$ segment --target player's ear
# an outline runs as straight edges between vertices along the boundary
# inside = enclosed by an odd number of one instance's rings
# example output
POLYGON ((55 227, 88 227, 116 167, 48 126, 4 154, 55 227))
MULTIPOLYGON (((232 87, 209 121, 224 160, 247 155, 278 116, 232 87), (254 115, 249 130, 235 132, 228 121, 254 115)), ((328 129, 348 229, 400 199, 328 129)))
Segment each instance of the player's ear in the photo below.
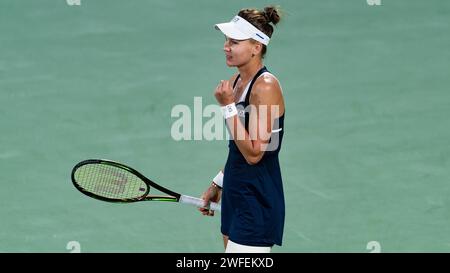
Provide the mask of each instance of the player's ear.
POLYGON ((262 43, 254 41, 253 43, 252 52, 252 57, 259 55, 262 51, 263 47, 262 43))

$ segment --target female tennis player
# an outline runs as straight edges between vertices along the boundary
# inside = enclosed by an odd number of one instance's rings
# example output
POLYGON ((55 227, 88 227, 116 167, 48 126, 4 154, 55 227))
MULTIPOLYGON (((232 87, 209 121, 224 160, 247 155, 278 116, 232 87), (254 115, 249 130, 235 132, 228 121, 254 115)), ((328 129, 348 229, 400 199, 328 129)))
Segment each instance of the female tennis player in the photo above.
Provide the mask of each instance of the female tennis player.
MULTIPOLYGON (((284 131, 284 101, 280 84, 276 77, 270 73, 264 65, 263 60, 275 25, 280 21, 280 14, 276 7, 270 6, 262 10, 250 9, 243 9, 229 22, 215 25, 225 36, 224 50, 227 66, 236 67, 238 71, 229 81, 221 80, 215 91, 216 100, 221 105, 231 139, 229 143, 229 152, 225 167, 214 179, 210 187, 201 195, 205 202, 205 207, 212 201, 217 202, 222 199, 221 228, 226 253, 269 253, 274 244, 281 246, 285 216, 285 207, 282 180, 278 156, 284 131)), ((205 215, 213 216, 214 212, 205 208, 199 209, 205 215)))

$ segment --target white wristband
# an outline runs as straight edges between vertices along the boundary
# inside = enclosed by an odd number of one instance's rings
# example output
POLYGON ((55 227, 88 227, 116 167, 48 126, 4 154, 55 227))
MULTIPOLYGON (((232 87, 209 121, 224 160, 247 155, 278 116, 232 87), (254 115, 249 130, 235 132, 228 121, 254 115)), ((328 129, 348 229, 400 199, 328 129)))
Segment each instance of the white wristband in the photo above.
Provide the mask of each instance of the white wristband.
POLYGON ((218 171, 220 172, 214 177, 213 182, 215 184, 221 188, 222 188, 223 183, 223 179, 224 175, 222 171, 218 171))
POLYGON ((238 114, 238 112, 235 104, 234 102, 225 106, 221 107, 223 114, 224 118, 227 119, 234 116, 238 114))

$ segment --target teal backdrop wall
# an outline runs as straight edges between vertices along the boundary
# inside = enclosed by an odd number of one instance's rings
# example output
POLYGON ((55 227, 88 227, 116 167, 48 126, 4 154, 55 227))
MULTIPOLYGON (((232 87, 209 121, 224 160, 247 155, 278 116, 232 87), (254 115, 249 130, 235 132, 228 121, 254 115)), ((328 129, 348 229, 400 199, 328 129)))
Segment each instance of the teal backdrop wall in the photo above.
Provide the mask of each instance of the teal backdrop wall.
POLYGON ((175 141, 170 134, 175 119, 170 112, 177 104, 193 107, 195 97, 201 97, 203 106, 215 104, 213 90, 221 79, 227 79, 236 71, 226 67, 223 52, 223 35, 212 28, 215 23, 228 21, 242 8, 278 4, 286 13, 275 31, 264 63, 281 81, 286 102, 285 138, 280 156, 287 209, 283 247, 274 247, 276 252, 450 252, 450 92, 450 2, 434 0, 381 0, 381 5, 369 6, 365 0, 304 0, 254 1, 81 0, 81 5, 69 6, 65 0, 1 0, 0 8, 0 252, 69 252, 74 241, 79 243, 82 252, 223 252, 220 230, 220 215, 205 218, 193 208, 169 203, 145 202, 123 205, 100 202, 82 195, 71 185, 70 172, 75 163, 88 158, 105 158, 127 163, 166 187, 186 194, 200 196, 225 161, 227 153, 227 141, 175 141))

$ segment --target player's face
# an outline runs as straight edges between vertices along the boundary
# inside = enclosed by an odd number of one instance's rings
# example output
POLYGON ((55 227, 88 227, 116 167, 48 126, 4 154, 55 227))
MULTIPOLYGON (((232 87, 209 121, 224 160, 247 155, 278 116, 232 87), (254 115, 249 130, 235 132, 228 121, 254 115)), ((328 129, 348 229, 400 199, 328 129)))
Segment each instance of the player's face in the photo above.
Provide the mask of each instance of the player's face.
POLYGON ((225 37, 224 50, 226 61, 227 66, 232 67, 238 67, 243 65, 247 63, 251 60, 255 45, 249 40, 238 40, 232 39, 228 37, 225 37))

